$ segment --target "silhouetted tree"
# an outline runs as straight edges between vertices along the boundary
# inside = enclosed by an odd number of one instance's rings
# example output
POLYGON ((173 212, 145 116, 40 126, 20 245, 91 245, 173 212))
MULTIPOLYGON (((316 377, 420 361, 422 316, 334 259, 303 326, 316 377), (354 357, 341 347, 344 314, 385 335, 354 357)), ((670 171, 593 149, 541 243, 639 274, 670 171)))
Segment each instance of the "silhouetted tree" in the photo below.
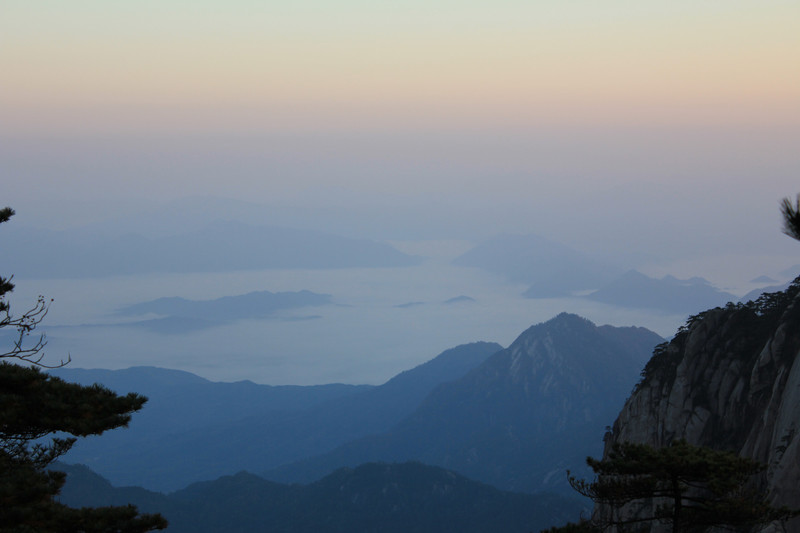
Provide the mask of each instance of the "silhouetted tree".
POLYGON ((774 508, 766 501, 766 495, 750 485, 753 475, 763 470, 764 465, 733 453, 690 445, 684 440, 676 440, 669 446, 657 449, 644 444, 618 443, 614 445, 606 458, 602 460, 587 458, 587 463, 599 477, 592 483, 569 476, 569 481, 573 488, 598 504, 591 520, 578 524, 569 524, 573 529, 553 529, 558 532, 604 530, 610 527, 622 528, 639 527, 657 522, 671 525, 672 533, 704 531, 711 527, 744 528, 790 518, 798 513, 787 508, 774 508))
POLYGON ((790 198, 784 198, 781 203, 781 210, 783 217, 783 232, 787 235, 797 240, 800 240, 800 195, 799 193, 794 204, 793 204, 790 198))
POLYGON ((541 530, 541 533, 598 533, 602 531, 601 528, 593 524, 591 520, 583 519, 576 523, 569 523, 563 526, 557 527, 552 527, 546 530, 541 530))
MULTIPOLYGON (((40 371, 40 367, 52 368, 43 361, 45 341, 43 334, 26 346, 29 335, 47 314, 48 305, 41 296, 34 307, 19 317, 14 317, 6 297, 14 288, 11 278, 0 278, 0 328, 16 329, 11 348, 0 354, 0 531, 35 532, 136 533, 166 528, 166 520, 159 515, 140 515, 133 506, 73 509, 56 501, 56 497, 65 480, 65 474, 47 469, 52 462, 68 451, 78 437, 100 434, 107 430, 127 425, 132 413, 140 409, 146 401, 145 397, 132 393, 122 397, 100 385, 86 386, 69 383, 40 371), (15 360, 25 365, 8 362, 15 360), (59 435, 48 440, 48 435, 59 435)), ((0 223, 8 221, 15 212, 9 207, 0 210, 0 223)), ((62 366, 69 362, 62 361, 53 366, 62 366)))

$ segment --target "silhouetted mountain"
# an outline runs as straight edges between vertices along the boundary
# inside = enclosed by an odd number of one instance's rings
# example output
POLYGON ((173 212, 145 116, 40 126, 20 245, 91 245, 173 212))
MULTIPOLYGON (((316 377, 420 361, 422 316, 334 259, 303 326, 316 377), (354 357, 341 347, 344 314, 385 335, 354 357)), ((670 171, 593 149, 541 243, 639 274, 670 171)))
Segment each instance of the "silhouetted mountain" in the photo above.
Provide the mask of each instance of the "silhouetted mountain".
POLYGON ((224 421, 243 419, 269 412, 291 411, 300 412, 351 395, 370 390, 373 386, 334 384, 311 386, 275 386, 256 384, 250 381, 228 382, 213 382, 188 372, 154 367, 134 367, 122 370, 86 369, 69 367, 50 370, 48 372, 67 381, 88 385, 99 383, 118 393, 136 392, 149 397, 145 408, 133 417, 129 428, 104 434, 101 439, 96 439, 99 445, 119 434, 119 443, 131 442, 136 448, 138 439, 161 439, 164 434, 209 427, 224 421))
POLYGON ((420 306, 425 305, 425 302, 419 301, 413 301, 395 305, 394 307, 397 308, 408 308, 420 306))
POLYGON ((800 264, 796 264, 779 272, 780 275, 785 279, 792 280, 796 278, 800 272, 800 264))
POLYGON ((634 270, 631 270, 615 281, 588 295, 590 299, 622 307, 659 309, 666 312, 690 314, 698 309, 718 306, 739 299, 734 295, 720 290, 712 286, 707 280, 697 277, 681 280, 669 275, 657 280, 634 270))
POLYGON ((118 485, 138 485, 155 490, 175 490, 196 481, 210 479, 241 470, 264 471, 292 461, 326 452, 348 441, 387 430, 414 410, 431 390, 440 384, 460 378, 503 347, 493 343, 473 343, 448 350, 426 363, 398 375, 379 387, 357 387, 338 385, 311 387, 270 387, 244 382, 229 384, 208 382, 190 374, 153 369, 143 376, 141 371, 81 371, 77 369, 60 369, 54 373, 71 381, 105 383, 111 388, 122 392, 137 391, 149 397, 151 401, 134 418, 129 429, 109 433, 97 438, 81 439, 64 459, 69 462, 84 463, 118 485), (118 372, 126 374, 126 378, 114 379, 118 372))
POLYGON ((762 275, 750 280, 750 283, 754 283, 763 284, 765 283, 770 284, 774 284, 778 282, 779 281, 766 275, 762 275))
POLYGON ((602 430, 624 402, 654 346, 663 339, 645 328, 598 327, 577 315, 562 314, 549 321, 529 328, 508 348, 494 355, 460 380, 438 386, 416 411, 387 432, 351 442, 327 454, 273 470, 266 476, 279 481, 310 481, 342 466, 352 466, 368 461, 397 461, 416 460, 454 470, 469 477, 509 490, 536 492, 547 489, 571 492, 566 483, 565 470, 582 471, 585 456, 598 453, 602 446, 602 430))
POLYGON ((242 295, 221 297, 213 300, 189 300, 177 297, 167 297, 131 305, 124 307, 115 313, 120 316, 161 315, 160 318, 140 321, 126 324, 145 327, 162 333, 181 333, 186 331, 211 327, 243 319, 258 319, 272 316, 281 311, 329 304, 332 296, 303 290, 298 292, 284 292, 274 293, 267 291, 257 291, 242 295))
POLYGON ((552 495, 530 495, 504 492, 439 468, 413 463, 401 464, 366 464, 354 469, 342 469, 315 483, 305 486, 280 485, 244 472, 197 484, 167 496, 137 488, 112 488, 107 481, 81 466, 60 465, 56 468, 69 473, 60 500, 73 507, 133 503, 142 511, 162 513, 170 522, 169 533, 230 533, 264 531, 279 533, 407 533, 459 533, 500 531, 525 533, 538 530, 576 518, 583 508, 583 502, 552 495))
POLYGON ((464 295, 460 295, 449 299, 444 302, 446 304, 468 303, 472 303, 476 301, 474 298, 464 295))
POLYGON ((604 264, 566 246, 535 235, 501 235, 479 245, 455 259, 453 263, 460 266, 477 267, 512 281, 532 284, 524 296, 533 298, 562 296, 569 295, 572 291, 596 288, 609 281, 619 273, 618 269, 604 264))
POLYGON ((26 277, 52 277, 81 278, 97 276, 138 274, 160 272, 218 272, 236 270, 291 268, 395 267, 417 264, 420 259, 402 253, 386 244, 360 239, 352 239, 314 231, 265 226, 254 226, 228 221, 215 221, 203 227, 178 235, 147 237, 134 234, 112 237, 102 237, 77 230, 56 232, 27 228, 14 228, 0 236, 0 241, 6 253, 6 268, 13 272, 24 272, 26 277))
POLYGON ((749 292, 740 298, 739 301, 744 303, 757 300, 762 294, 767 293, 781 292, 787 290, 791 284, 791 282, 787 282, 779 285, 773 285, 760 288, 749 292))
POLYGON ((71 507, 90 507, 123 506, 129 504, 139 506, 141 510, 147 509, 172 510, 174 505, 167 496, 161 493, 147 490, 140 487, 115 487, 107 480, 84 465, 72 465, 56 461, 49 466, 50 470, 63 472, 67 474, 67 479, 58 496, 59 501, 71 507))

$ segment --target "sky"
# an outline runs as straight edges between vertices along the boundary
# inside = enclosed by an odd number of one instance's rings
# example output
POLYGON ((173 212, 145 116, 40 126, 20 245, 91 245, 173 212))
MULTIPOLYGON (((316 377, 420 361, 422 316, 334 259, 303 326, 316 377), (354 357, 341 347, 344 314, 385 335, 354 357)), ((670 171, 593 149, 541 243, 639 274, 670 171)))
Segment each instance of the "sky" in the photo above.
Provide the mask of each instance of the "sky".
MULTIPOLYGON (((177 196, 187 189, 239 197, 292 196, 323 185, 377 194, 442 193, 458 186, 476 197, 499 186, 529 194, 538 186, 558 192, 595 181, 616 184, 633 179, 688 184, 706 169, 701 167, 689 178, 685 169, 645 176, 641 158, 655 154, 655 165, 687 148, 694 152, 699 140, 738 159, 745 144, 762 157, 779 156, 774 165, 795 165, 781 139, 796 139, 800 117, 800 7, 793 1, 630 2, 454 1, 393 1, 293 2, 146 0, 138 2, 4 0, 0 19, 2 136, 15 141, 14 151, 34 165, 48 155, 54 168, 38 169, 42 188, 63 189, 67 179, 78 197, 114 182, 127 195, 144 186, 141 196, 177 196), (86 166, 102 166, 107 155, 131 154, 139 159, 139 175, 112 172, 76 178, 69 167, 84 156, 86 166), (191 159, 216 148, 229 175, 198 176, 191 159), (253 147, 281 152, 268 161, 281 173, 267 177, 247 167, 253 147), (644 134, 663 148, 636 146, 644 134), (565 173, 571 183, 558 189, 565 173)), ((699 178, 719 187, 728 178, 711 170, 699 178)), ((33 177, 10 174, 16 188, 33 177)), ((779 169, 765 180, 789 180, 779 169)))
POLYGON ((439 1, 392 1, 292 2, 149 0, 133 3, 78 0, 74 2, 5 0, 2 27, 5 108, 12 106, 15 126, 24 130, 192 129, 200 123, 208 127, 261 128, 266 117, 293 127, 387 127, 401 123, 448 121, 451 125, 530 124, 531 120, 581 123, 601 121, 688 123, 778 123, 797 120, 797 27, 800 10, 795 2, 645 2, 439 1))
POLYGON ((279 223, 398 243, 403 249, 421 249, 421 241, 478 242, 497 233, 535 233, 654 274, 697 275, 728 284, 800 262, 792 242, 780 233, 779 200, 800 193, 800 4, 796 1, 638 1, 444 0, 366 1, 144 0, 129 2, 101 0, 3 0, 0 4, 0 176, 4 204, 16 208, 15 224, 65 229, 138 213, 190 197, 230 199, 260 205, 279 223))
POLYGON ((575 189, 597 190, 635 181, 687 187, 698 181, 708 187, 740 186, 739 180, 773 181, 788 195, 800 116, 800 5, 791 1, 632 2, 628 1, 392 1, 292 2, 148 0, 137 2, 4 0, 0 20, 0 111, 4 117, 0 132, 10 145, 12 192, 30 187, 110 200, 114 194, 98 192, 111 184, 123 195, 178 197, 187 191, 261 200, 311 196, 310 191, 325 188, 370 195, 445 195, 455 189, 473 198, 554 193, 562 196, 575 189), (743 165, 775 167, 760 176, 728 175, 743 165), (213 172, 198 171, 197 157, 213 160, 213 172), (107 160, 125 161, 122 173, 107 160))

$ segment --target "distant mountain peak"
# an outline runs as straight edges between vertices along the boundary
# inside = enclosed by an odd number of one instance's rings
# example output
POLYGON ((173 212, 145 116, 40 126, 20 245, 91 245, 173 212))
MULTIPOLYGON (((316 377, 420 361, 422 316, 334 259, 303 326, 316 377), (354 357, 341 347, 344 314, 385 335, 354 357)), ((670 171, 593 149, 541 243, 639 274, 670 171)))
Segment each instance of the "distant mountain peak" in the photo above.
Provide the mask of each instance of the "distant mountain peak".
POLYGON ((778 283, 778 280, 766 275, 762 275, 750 280, 750 283, 755 283, 764 284, 762 283, 770 284, 774 284, 778 283))
POLYGON ((495 355, 484 366, 493 365, 486 375, 493 375, 498 382, 524 383, 525 396, 540 394, 544 397, 552 395, 575 395, 596 394, 605 389, 611 389, 634 381, 647 356, 660 339, 656 334, 643 328, 620 328, 609 326, 598 327, 592 321, 573 313, 563 312, 548 321, 534 325, 521 334, 506 350, 495 355))
POLYGON ((476 301, 475 299, 469 296, 463 295, 457 296, 444 301, 445 304, 450 304, 470 302, 471 303, 476 301))
POLYGON ((548 321, 533 326, 521 334, 509 348, 497 352, 459 379, 442 383, 429 394, 414 412, 385 433, 353 441, 326 454, 281 468, 282 480, 312 480, 345 465, 353 466, 369 461, 417 461, 440 466, 507 490, 563 490, 571 492, 563 475, 552 475, 568 468, 581 469, 586 456, 600 450, 601 441, 596 437, 615 414, 631 389, 654 346, 664 339, 643 328, 596 327, 591 321, 571 313, 562 313, 548 321))
POLYGON ((532 284, 532 288, 524 294, 528 297, 551 297, 569 294, 573 291, 596 288, 614 278, 618 272, 617 268, 606 264, 565 245, 537 235, 511 235, 505 234, 496 236, 480 244, 453 260, 454 265, 479 268, 512 281, 532 284))
POLYGON ((571 327, 581 327, 595 329, 597 326, 591 321, 574 313, 562 312, 543 324, 547 325, 560 327, 564 326, 571 327))
POLYGON ((549 320, 533 325, 525 331, 511 344, 510 349, 516 345, 529 344, 533 338, 543 338, 556 334, 561 334, 565 332, 573 334, 580 332, 584 333, 596 330, 597 326, 589 320, 574 313, 562 312, 549 320))
POLYGON ((694 277, 683 280, 668 274, 660 279, 653 278, 635 270, 630 270, 621 277, 587 296, 590 299, 617 306, 633 308, 651 308, 673 313, 689 314, 700 309, 718 306, 736 299, 735 295, 719 290, 704 278, 694 277))

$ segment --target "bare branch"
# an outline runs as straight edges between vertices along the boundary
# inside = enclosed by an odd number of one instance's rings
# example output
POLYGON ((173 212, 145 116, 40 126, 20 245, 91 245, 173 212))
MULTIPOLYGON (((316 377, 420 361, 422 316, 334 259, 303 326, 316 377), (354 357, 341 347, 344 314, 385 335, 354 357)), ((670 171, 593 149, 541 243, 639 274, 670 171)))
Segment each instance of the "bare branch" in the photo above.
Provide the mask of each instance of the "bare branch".
POLYGON ((48 301, 40 294, 35 305, 21 316, 16 319, 11 313, 7 304, 0 307, 0 328, 9 327, 16 329, 17 333, 12 342, 12 346, 7 352, 0 352, 0 359, 15 359, 44 368, 59 368, 68 364, 71 360, 69 354, 66 361, 62 359, 56 364, 48 364, 44 362, 45 353, 44 349, 47 344, 46 336, 43 332, 31 343, 28 338, 33 330, 42 322, 49 312, 49 307, 53 300, 48 301))

